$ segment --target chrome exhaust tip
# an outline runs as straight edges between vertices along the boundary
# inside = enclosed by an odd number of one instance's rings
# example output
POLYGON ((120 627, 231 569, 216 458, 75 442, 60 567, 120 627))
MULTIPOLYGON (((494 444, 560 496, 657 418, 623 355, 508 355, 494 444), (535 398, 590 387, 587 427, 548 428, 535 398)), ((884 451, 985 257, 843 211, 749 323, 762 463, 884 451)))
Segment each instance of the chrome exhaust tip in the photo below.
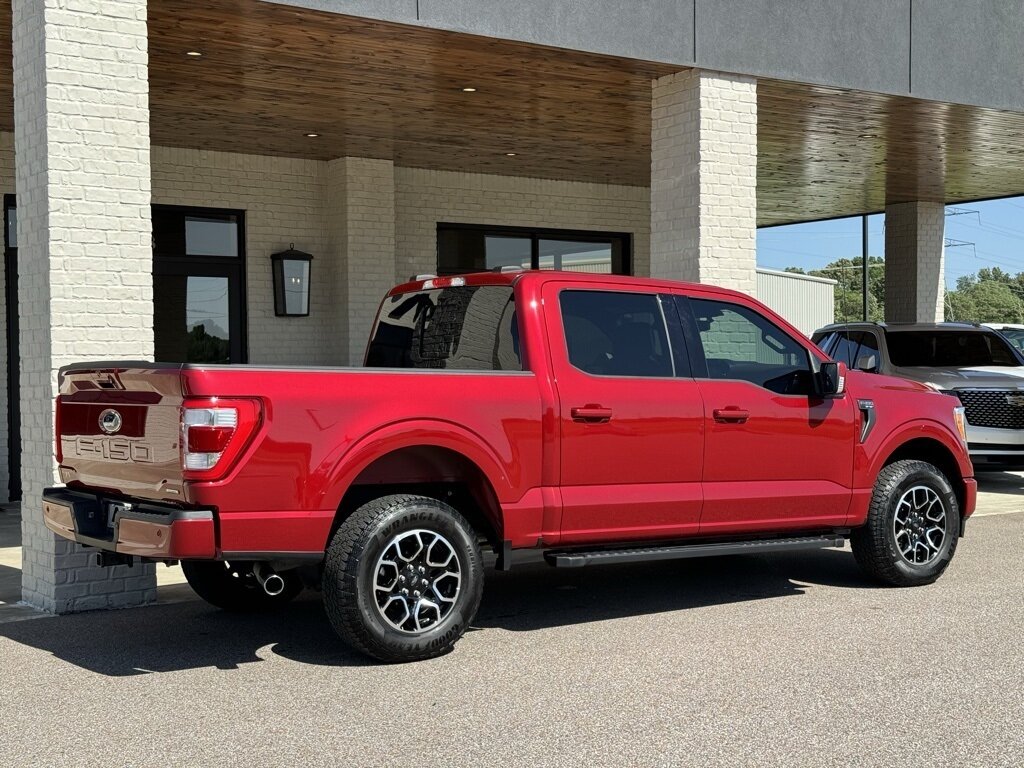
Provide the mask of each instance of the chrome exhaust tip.
POLYGON ((285 583, 283 578, 267 565, 263 563, 258 563, 253 567, 253 572, 258 582, 264 591, 268 596, 275 597, 283 593, 285 589, 285 583))

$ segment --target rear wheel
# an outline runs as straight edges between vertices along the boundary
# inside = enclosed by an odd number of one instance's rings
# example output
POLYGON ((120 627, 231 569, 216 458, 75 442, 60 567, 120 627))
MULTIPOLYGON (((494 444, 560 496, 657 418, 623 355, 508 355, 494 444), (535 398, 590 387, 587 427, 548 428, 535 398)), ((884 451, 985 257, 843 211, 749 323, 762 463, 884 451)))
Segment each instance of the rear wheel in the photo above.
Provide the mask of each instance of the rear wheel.
POLYGON ((924 461, 902 460, 885 467, 876 481, 866 525, 854 531, 851 536, 852 549, 858 563, 868 574, 885 583, 897 586, 914 586, 932 583, 943 573, 954 555, 959 534, 960 514, 957 499, 948 480, 938 468, 924 461))
POLYGON ((471 623, 480 604, 483 584, 482 560, 475 532, 462 515, 445 503, 424 496, 397 495, 380 498, 363 505, 342 523, 328 547, 323 580, 325 612, 338 635, 353 648, 382 661, 399 662, 427 659, 449 652, 471 623))
POLYGON ((257 579, 254 570, 255 563, 249 562, 201 561, 182 561, 182 568, 187 581, 196 594, 207 602, 226 611, 237 612, 256 612, 276 609, 292 601, 303 590, 303 584, 296 571, 286 571, 278 574, 284 583, 274 589, 277 594, 268 594, 257 579))

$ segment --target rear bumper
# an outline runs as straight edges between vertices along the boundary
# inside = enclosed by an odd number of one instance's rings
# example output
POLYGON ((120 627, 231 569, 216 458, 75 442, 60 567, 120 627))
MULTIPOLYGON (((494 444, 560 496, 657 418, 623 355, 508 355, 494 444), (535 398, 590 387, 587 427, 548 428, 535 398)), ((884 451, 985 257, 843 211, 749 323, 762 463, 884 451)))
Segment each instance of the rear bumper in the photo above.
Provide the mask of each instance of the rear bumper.
POLYGON ((104 497, 98 494, 62 488, 44 489, 42 503, 45 526, 61 537, 95 548, 121 554, 156 559, 211 559, 216 557, 216 537, 213 512, 209 510, 188 510, 147 502, 130 502, 104 497))

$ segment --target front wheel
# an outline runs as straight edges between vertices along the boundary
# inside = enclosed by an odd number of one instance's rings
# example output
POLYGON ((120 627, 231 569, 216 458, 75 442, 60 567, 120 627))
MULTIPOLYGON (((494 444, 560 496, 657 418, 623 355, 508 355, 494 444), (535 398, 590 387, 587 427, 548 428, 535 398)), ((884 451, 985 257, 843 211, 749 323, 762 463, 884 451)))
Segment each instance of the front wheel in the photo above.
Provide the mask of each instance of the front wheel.
POLYGON ((326 613, 337 634, 353 648, 384 662, 400 662, 427 659, 447 653, 465 632, 479 607, 483 584, 482 560, 475 532, 462 515, 445 503, 424 496, 394 495, 380 498, 363 505, 341 524, 328 547, 323 580, 323 596, 326 613))
POLYGON ((953 556, 957 545, 960 523, 959 505, 949 481, 941 471, 929 463, 915 460, 901 460, 885 467, 876 480, 866 524, 852 532, 851 541, 854 556, 863 570, 877 580, 896 586, 914 586, 932 583, 943 573, 953 556))

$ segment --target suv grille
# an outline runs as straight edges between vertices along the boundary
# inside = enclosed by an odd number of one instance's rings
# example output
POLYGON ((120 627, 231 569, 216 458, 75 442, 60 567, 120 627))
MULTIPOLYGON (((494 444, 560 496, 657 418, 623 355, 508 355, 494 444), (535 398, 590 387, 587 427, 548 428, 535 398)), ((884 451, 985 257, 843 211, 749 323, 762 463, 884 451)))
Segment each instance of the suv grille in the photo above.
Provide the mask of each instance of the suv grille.
POLYGON ((966 419, 969 424, 975 426, 1008 429, 1024 429, 1024 390, 982 390, 960 389, 955 391, 964 406, 966 419))

